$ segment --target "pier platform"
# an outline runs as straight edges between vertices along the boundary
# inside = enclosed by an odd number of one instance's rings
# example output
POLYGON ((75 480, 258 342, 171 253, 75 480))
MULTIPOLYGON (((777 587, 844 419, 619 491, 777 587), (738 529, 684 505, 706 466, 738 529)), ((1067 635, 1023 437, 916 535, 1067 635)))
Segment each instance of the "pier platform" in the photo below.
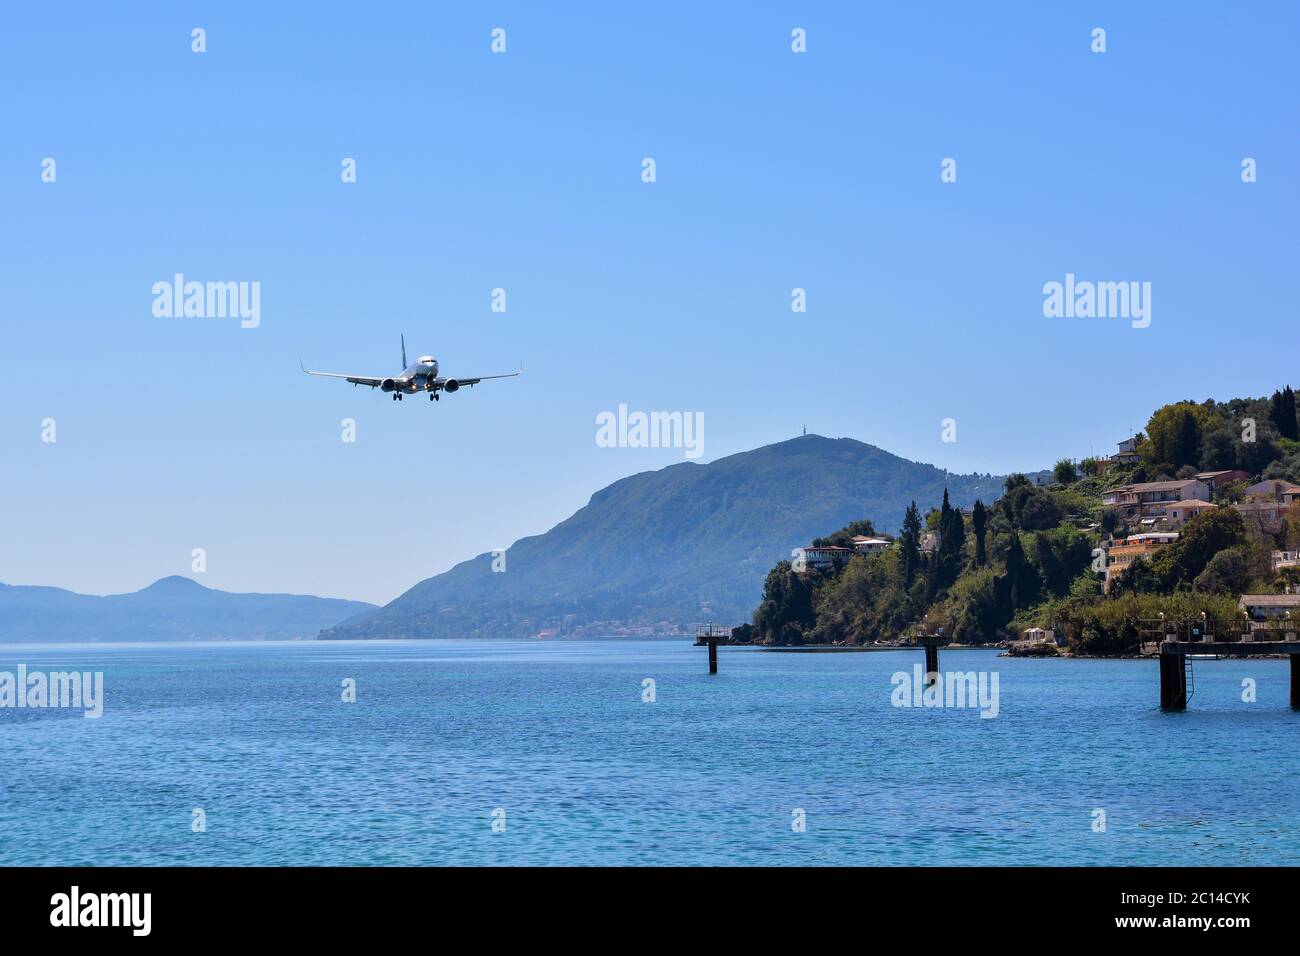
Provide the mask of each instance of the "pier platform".
POLYGON ((1159 644, 1160 686, 1160 707, 1169 710, 1185 710, 1194 690, 1193 660, 1203 658, 1231 658, 1288 656, 1290 660, 1290 705, 1300 711, 1300 641, 1246 640, 1232 642, 1218 641, 1188 641, 1166 640, 1159 644))

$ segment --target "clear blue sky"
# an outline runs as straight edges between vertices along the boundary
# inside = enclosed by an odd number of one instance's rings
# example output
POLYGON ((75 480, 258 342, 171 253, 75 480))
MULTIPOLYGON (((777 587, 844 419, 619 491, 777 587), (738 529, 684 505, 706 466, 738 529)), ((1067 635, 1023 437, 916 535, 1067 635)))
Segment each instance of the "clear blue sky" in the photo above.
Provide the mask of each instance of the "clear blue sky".
POLYGON ((682 451, 596 448, 595 415, 618 407, 705 413, 705 461, 808 431, 855 438, 956 471, 1006 472, 1109 449, 1163 401, 1266 393, 1297 375, 1297 8, 1295 4, 1030 4, 575 4, 561 14, 530 4, 361 4, 290 12, 266 3, 11 5, 0 31, 0 261, 3 265, 0 397, 0 581, 116 593, 189 568, 192 548, 208 550, 208 586, 386 600, 457 561, 551 527, 615 478, 682 460, 682 451), (429 402, 405 401, 300 374, 297 364, 378 375, 397 371, 399 332, 413 355, 432 351, 449 374, 508 371, 523 359, 525 376, 429 402), (1042 316, 1042 285, 1065 276, 1152 282, 1153 325, 1042 316), (179 271, 191 279, 260 281, 262 323, 153 317, 151 285, 179 271), (790 313, 790 289, 807 288, 808 313, 790 313), (942 158, 958 160, 958 183, 939 183, 942 158), (1109 52, 1090 53, 1090 30, 1105 27, 1109 52), (790 52, 791 28, 807 29, 808 53, 790 52), (340 183, 342 158, 357 159, 358 183, 340 183), (489 311, 492 288, 507 289, 508 313, 489 311), (507 29, 507 54, 492 55, 489 32, 507 29), (1258 183, 1240 182, 1244 156, 1258 160, 1258 183), (957 419, 958 442, 940 442, 940 420, 957 419), (357 419, 357 444, 340 442, 342 418, 357 419), (207 29, 207 53, 191 53, 191 28, 207 29), (57 160, 57 183, 41 183, 42 158, 57 160), (640 181, 644 156, 657 160, 657 183, 640 181), (56 419, 57 443, 41 443, 43 418, 56 419))

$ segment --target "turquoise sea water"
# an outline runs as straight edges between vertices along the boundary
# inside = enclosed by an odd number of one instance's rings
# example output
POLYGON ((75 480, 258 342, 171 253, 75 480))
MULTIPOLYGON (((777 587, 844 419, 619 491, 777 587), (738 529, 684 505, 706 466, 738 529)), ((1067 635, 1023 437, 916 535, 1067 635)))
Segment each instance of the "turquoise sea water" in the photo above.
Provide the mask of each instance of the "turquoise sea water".
POLYGON ((721 648, 719 676, 707 675, 706 651, 683 641, 503 642, 499 641, 30 646, 0 645, 0 670, 91 670, 105 674, 104 716, 92 721, 76 711, 0 709, 0 864, 1225 864, 1300 864, 1300 759, 1294 746, 1300 719, 1288 706, 1288 673, 1284 661, 1197 662, 1195 696, 1186 714, 1160 713, 1155 662, 1018 660, 983 651, 944 652, 941 669, 999 673, 999 715, 985 720, 975 710, 892 707, 890 676, 921 661, 920 652, 784 653, 721 648), (1242 702, 1242 678, 1257 681, 1258 702, 1242 702), (343 679, 356 679, 357 702, 341 702, 343 679), (206 814, 206 832, 191 832, 196 807, 206 814), (642 702, 645 678, 653 678, 656 701, 642 702), (1105 811, 1106 832, 1092 830, 1097 809, 1105 811), (804 811, 805 832, 792 829, 794 810, 804 811), (504 831, 492 830, 496 810, 504 811, 504 831))

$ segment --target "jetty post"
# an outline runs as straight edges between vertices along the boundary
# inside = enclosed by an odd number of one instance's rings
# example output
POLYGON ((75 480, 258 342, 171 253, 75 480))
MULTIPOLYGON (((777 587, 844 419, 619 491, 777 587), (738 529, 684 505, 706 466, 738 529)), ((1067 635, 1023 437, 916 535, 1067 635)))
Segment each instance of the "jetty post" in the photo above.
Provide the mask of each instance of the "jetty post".
MULTIPOLYGON (((1187 706, 1186 659, 1185 645, 1167 637, 1160 645, 1159 663, 1160 685, 1160 705, 1163 710, 1185 710, 1187 706)), ((1295 690, 1293 681, 1292 693, 1294 698, 1295 690)), ((1295 666, 1293 657, 1293 676, 1295 666)))
POLYGON ((1289 654, 1290 662, 1290 703, 1292 708, 1300 710, 1300 653, 1293 652, 1289 654))
POLYGON ((706 625, 697 625, 695 646, 708 646, 709 671, 711 675, 718 673, 717 660, 717 648, 719 640, 729 640, 731 635, 730 628, 710 623, 706 625))
POLYGON ((948 644, 949 640, 943 633, 944 629, 940 628, 933 632, 919 631, 916 639, 923 645, 925 661, 925 675, 924 682, 926 687, 939 679, 939 646, 948 644))

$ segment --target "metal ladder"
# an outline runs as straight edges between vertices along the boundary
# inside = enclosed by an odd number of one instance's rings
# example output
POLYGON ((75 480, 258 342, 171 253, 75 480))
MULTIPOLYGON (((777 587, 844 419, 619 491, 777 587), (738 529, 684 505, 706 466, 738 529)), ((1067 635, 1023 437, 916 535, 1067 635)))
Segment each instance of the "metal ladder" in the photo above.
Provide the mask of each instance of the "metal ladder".
POLYGON ((1195 693, 1193 661, 1191 656, 1187 654, 1184 658, 1185 681, 1186 695, 1186 701, 1190 702, 1195 693))

